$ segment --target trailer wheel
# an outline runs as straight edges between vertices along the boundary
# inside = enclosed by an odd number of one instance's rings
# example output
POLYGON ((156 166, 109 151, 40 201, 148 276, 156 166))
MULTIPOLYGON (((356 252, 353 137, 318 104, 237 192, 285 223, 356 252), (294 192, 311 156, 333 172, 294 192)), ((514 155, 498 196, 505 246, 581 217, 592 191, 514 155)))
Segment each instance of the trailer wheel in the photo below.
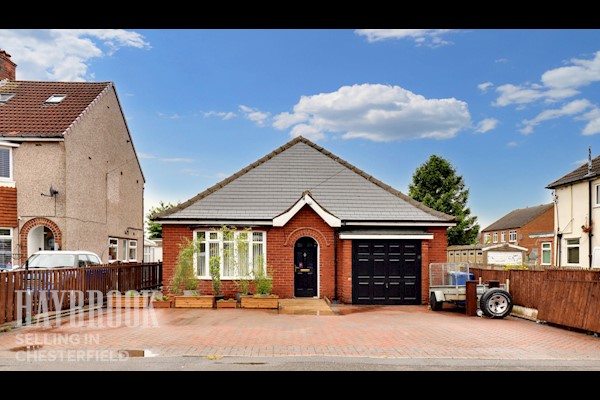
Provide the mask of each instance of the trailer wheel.
POLYGON ((482 310, 483 314, 491 318, 503 318, 510 314, 513 307, 512 296, 505 290, 498 288, 492 288, 482 293, 480 300, 480 309, 482 310))
POLYGON ((443 302, 438 301, 436 297, 434 292, 431 292, 430 295, 430 304, 431 310, 436 311, 441 311, 443 308, 443 302))

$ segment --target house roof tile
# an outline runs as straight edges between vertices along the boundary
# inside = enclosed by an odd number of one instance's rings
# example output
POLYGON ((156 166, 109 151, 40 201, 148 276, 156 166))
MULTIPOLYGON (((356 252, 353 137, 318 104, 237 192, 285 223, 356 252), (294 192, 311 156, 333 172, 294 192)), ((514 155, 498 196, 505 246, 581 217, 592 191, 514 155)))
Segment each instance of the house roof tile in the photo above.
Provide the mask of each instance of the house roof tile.
POLYGON ((57 82, 35 81, 6 81, 0 81, 0 93, 11 93, 16 94, 5 103, 0 103, 0 136, 61 137, 71 125, 100 94, 104 90, 111 86, 111 82, 57 82), (54 94, 63 94, 67 96, 59 104, 45 104, 46 100, 54 94))
POLYGON ((484 229, 482 230, 483 232, 515 228, 519 228, 525 225, 549 209, 553 208, 554 204, 552 203, 531 207, 513 210, 484 229))
POLYGON ((546 188, 551 189, 561 186, 593 178, 600 176, 600 156, 598 156, 592 160, 592 166, 591 173, 592 174, 588 175, 588 164, 587 162, 583 164, 579 167, 555 181, 549 184, 546 188))
POLYGON ((300 198, 304 192, 309 191, 314 199, 324 208, 339 219, 354 221, 405 221, 428 222, 453 222, 454 217, 431 209, 369 175, 321 147, 302 137, 297 137, 259 160, 180 205, 155 216, 155 220, 245 219, 260 220, 270 220, 284 212, 300 198))

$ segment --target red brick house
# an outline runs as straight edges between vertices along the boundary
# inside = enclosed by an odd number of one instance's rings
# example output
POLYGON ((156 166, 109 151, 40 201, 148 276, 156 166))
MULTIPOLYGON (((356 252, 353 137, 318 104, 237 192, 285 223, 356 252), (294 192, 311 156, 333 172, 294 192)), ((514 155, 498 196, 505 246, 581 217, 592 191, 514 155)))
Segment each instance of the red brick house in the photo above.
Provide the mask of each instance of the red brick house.
POLYGON ((234 296, 234 284, 242 269, 246 273, 258 267, 257 259, 264 258, 268 272, 273 278, 273 293, 283 298, 302 297, 325 297, 347 303, 362 304, 425 304, 428 300, 428 266, 430 262, 446 262, 447 228, 455 225, 454 217, 432 210, 362 171, 305 138, 298 137, 228 178, 181 204, 155 217, 163 227, 163 273, 165 285, 173 277, 179 246, 186 238, 200 240, 202 244, 196 258, 196 273, 201 293, 212 294, 208 265, 208 256, 232 245, 231 239, 224 238, 217 228, 223 225, 236 227, 236 238, 248 243, 247 250, 232 263, 221 259, 221 277, 226 296, 234 296))
POLYGON ((554 204, 551 203, 542 205, 513 210, 481 231, 481 242, 485 244, 498 244, 507 243, 527 248, 527 257, 529 262, 535 262, 539 265, 551 265, 553 259, 554 215, 554 204))

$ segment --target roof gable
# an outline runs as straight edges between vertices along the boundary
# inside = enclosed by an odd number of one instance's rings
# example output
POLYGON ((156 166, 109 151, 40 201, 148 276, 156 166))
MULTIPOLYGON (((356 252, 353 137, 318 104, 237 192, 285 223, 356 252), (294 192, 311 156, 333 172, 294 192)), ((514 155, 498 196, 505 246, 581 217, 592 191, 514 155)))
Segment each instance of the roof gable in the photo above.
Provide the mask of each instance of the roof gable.
POLYGON ((579 167, 555 181, 548 185, 546 188, 551 189, 561 186, 593 178, 600 176, 600 156, 598 156, 592 160, 592 166, 591 173, 592 174, 588 175, 588 164, 587 162, 583 164, 579 167))
POLYGON ((297 137, 259 160, 226 179, 176 207, 155 216, 155 220, 271 220, 287 212, 306 191, 310 192, 311 196, 328 214, 340 220, 361 221, 393 221, 448 222, 454 221, 454 217, 431 209, 376 179, 319 146, 302 137, 297 137))
POLYGON ((102 92, 113 85, 109 82, 56 82, 34 81, 1 81, 0 86, 0 93, 15 93, 6 103, 0 104, 0 136, 11 137, 29 136, 36 137, 61 137, 75 121, 89 108, 102 92), (55 94, 67 95, 62 101, 56 104, 48 104, 44 102, 55 94))
POLYGON ((520 228, 533 220, 549 209, 553 208, 554 204, 552 203, 537 206, 514 210, 510 212, 481 231, 483 232, 490 231, 514 228, 520 228))

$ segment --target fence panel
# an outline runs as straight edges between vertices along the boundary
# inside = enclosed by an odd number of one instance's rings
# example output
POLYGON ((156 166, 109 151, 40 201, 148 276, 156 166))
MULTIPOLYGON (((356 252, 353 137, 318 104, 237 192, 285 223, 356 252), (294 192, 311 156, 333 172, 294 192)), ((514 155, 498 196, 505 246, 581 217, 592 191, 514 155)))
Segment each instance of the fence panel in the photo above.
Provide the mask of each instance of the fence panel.
POLYGON ((24 291, 28 291, 32 306, 31 310, 34 315, 39 311, 55 311, 53 292, 60 302, 61 309, 67 309, 79 302, 78 293, 83 292, 84 296, 83 300, 85 305, 90 301, 89 291, 100 291, 104 297, 109 291, 116 290, 123 292, 131 290, 147 290, 159 288, 162 284, 162 263, 121 264, 110 264, 91 267, 71 269, 33 270, 23 270, 0 272, 0 324, 17 320, 19 312, 18 307, 19 296, 24 296, 20 299, 23 306, 27 303, 24 291))

